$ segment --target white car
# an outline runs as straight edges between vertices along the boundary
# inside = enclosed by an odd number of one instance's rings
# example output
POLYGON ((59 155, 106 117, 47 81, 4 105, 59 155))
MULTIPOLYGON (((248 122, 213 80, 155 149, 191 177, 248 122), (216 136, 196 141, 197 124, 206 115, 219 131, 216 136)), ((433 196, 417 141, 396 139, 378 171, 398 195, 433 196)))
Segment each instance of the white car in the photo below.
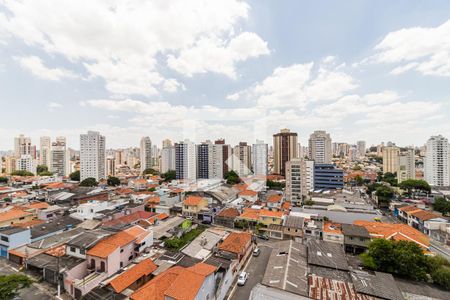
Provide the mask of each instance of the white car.
POLYGON ((237 283, 240 286, 246 285, 245 284, 248 278, 248 273, 247 273, 243 271, 244 272, 241 272, 238 278, 237 283))

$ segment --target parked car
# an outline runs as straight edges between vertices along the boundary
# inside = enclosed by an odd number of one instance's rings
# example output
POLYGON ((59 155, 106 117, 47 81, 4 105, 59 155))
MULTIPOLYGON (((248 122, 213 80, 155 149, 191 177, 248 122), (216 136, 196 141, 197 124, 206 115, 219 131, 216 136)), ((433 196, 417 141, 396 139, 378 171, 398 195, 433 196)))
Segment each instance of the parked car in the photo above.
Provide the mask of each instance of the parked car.
POLYGON ((258 234, 257 237, 264 240, 269 240, 269 237, 266 235, 262 234, 258 234))
POLYGON ((238 278, 237 283, 240 286, 246 285, 245 284, 248 278, 248 273, 244 271, 242 272, 241 272, 238 278))
POLYGON ((261 252, 260 248, 256 247, 253 251, 253 256, 257 257, 258 256, 259 256, 261 252))

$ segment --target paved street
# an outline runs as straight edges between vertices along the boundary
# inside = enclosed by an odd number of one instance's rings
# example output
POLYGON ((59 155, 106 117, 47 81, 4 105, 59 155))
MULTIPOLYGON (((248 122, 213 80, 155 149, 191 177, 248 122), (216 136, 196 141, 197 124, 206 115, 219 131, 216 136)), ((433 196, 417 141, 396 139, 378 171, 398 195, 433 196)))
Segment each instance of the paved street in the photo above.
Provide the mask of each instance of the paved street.
POLYGON ((430 250, 435 253, 444 257, 448 259, 450 259, 450 252, 449 248, 441 243, 438 242, 433 240, 430 240, 431 244, 430 250))
POLYGON ((265 271, 269 258, 272 249, 266 246, 260 245, 261 253, 257 258, 252 256, 250 261, 245 271, 249 273, 249 278, 244 286, 237 286, 235 282, 235 289, 234 293, 231 298, 233 300, 245 300, 249 299, 250 293, 252 289, 256 284, 261 282, 264 275, 265 271))

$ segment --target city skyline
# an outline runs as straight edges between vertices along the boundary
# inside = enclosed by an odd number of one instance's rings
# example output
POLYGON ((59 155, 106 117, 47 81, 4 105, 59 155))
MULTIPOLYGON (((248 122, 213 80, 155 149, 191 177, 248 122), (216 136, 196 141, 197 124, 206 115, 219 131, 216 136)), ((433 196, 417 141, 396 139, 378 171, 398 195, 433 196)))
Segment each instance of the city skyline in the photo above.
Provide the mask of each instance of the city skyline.
POLYGON ((384 2, 359 1, 344 4, 329 2, 324 5, 287 1, 281 8, 276 2, 256 1, 227 1, 218 6, 196 1, 184 6, 182 1, 160 6, 157 1, 138 7, 133 4, 88 2, 86 9, 80 9, 77 4, 34 1, 20 3, 5 1, 0 6, 0 101, 3 121, 0 127, 0 150, 13 150, 12 139, 22 133, 32 138, 36 145, 41 136, 66 136, 70 148, 78 148, 78 135, 93 129, 108 137, 108 148, 138 147, 141 136, 149 136, 158 146, 165 137, 177 142, 186 138, 198 142, 208 139, 224 138, 233 146, 242 141, 252 143, 259 139, 270 142, 272 134, 286 127, 299 134, 299 141, 305 146, 313 130, 326 130, 334 141, 354 143, 363 139, 370 145, 391 140, 400 145, 423 145, 431 135, 445 134, 450 130, 449 44, 450 28, 449 3, 444 1, 429 1, 421 4, 402 0, 386 11, 384 2), (192 20, 198 20, 199 26, 185 26, 192 20), (76 32, 88 32, 85 37, 76 32), (365 22, 379 19, 384 22, 365 22), (78 23, 76 30, 69 26, 78 23), (111 32, 110 27, 121 28, 111 32))

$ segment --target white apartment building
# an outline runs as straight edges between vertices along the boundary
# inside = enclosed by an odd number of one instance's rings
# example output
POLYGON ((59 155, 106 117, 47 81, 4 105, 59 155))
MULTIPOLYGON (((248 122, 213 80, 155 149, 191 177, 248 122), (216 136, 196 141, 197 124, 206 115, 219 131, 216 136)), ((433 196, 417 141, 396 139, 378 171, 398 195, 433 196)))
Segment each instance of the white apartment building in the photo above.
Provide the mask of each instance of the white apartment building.
POLYGON ((35 146, 34 149, 31 143, 31 139, 28 137, 23 136, 25 135, 20 135, 19 137, 15 137, 14 142, 14 147, 15 145, 14 152, 14 157, 19 158, 23 155, 31 155, 34 159, 35 157, 35 146))
POLYGON ((106 158, 106 175, 109 176, 114 176, 116 175, 115 168, 116 170, 115 162, 115 158, 112 156, 110 156, 106 158))
POLYGON ((36 165, 35 161, 31 155, 21 155, 21 157, 16 159, 16 163, 15 170, 18 171, 26 171, 36 174, 36 169, 37 165, 36 165))
POLYGON ((286 163, 286 190, 285 188, 286 198, 294 205, 300 205, 302 202, 302 196, 306 196, 310 190, 314 190, 314 161, 309 160, 305 160, 301 158, 292 159, 286 163))
POLYGON ((68 150, 66 148, 66 142, 65 137, 57 137, 56 142, 52 143, 51 151, 51 155, 50 166, 49 170, 54 173, 60 176, 68 176, 70 170, 68 154, 68 150))
POLYGON ((100 135, 100 133, 95 131, 88 131, 88 133, 80 135, 80 181, 90 177, 95 178, 98 182, 98 180, 106 178, 105 157, 105 148, 106 142, 104 136, 100 135))
POLYGON ((161 173, 165 173, 169 171, 170 170, 175 170, 175 148, 172 144, 164 146, 163 147, 161 151, 161 164, 160 169, 161 173))
POLYGON ((449 146, 448 139, 440 135, 437 136, 433 136, 427 141, 426 148, 426 154, 424 162, 425 168, 425 180, 432 186, 450 186, 450 182, 449 161, 450 150, 449 146))
POLYGON ((330 135, 324 131, 315 131, 310 135, 309 142, 309 158, 320 164, 330 164, 332 161, 332 144, 330 135))
POLYGON ((399 170, 397 175, 398 181, 399 183, 406 180, 411 179, 415 179, 415 153, 414 149, 409 149, 399 157, 399 170))
POLYGON ((152 168, 152 144, 150 139, 147 135, 147 137, 142 137, 140 141, 140 170, 142 174, 146 169, 148 169, 152 168))
POLYGON ((49 171, 51 168, 51 138, 47 136, 45 136, 40 138, 40 165, 48 166, 47 167, 49 171))
POLYGON ((186 180, 196 180, 197 175, 196 168, 196 147, 194 143, 187 139, 175 144, 175 162, 176 178, 186 180))
POLYGON ((366 142, 364 141, 357 141, 357 145, 358 157, 364 157, 366 153, 366 142))
POLYGON ((268 172, 268 144, 264 143, 264 141, 257 140, 255 144, 253 144, 252 154, 253 170, 253 174, 257 176, 267 176, 268 172))
POLYGON ((239 176, 244 177, 252 174, 251 168, 252 164, 251 159, 251 146, 247 145, 247 142, 240 142, 239 145, 235 146, 233 150, 232 163, 232 168, 239 176))

